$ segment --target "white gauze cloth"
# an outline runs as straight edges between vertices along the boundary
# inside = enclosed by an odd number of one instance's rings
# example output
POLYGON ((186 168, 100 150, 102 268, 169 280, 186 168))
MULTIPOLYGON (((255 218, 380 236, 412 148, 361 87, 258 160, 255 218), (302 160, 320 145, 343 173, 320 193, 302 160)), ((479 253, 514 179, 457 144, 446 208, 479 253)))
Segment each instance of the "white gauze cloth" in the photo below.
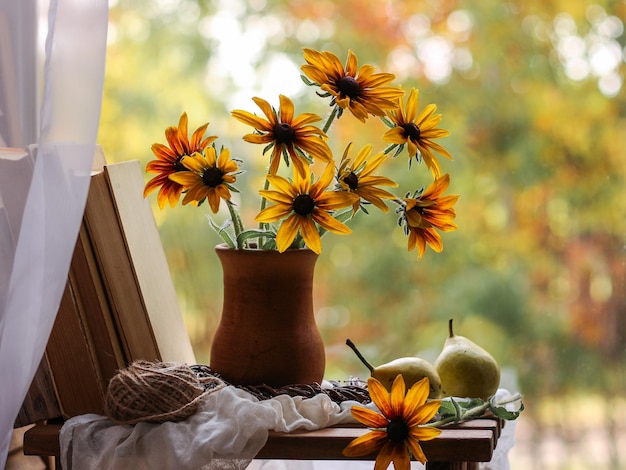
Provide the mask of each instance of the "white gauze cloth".
MULTIPOLYGON (((324 393, 311 398, 293 397, 282 395, 260 401, 250 394, 233 386, 228 386, 210 394, 202 400, 198 411, 184 421, 159 424, 141 423, 134 425, 116 425, 103 415, 87 414, 69 419, 62 428, 60 438, 62 467, 67 470, 150 470, 163 469, 194 470, 243 469, 249 466, 252 460, 266 443, 269 431, 288 432, 299 430, 314 430, 342 423, 355 423, 349 408, 360 403, 354 401, 334 402, 324 393)), ((514 443, 515 422, 506 422, 491 463, 480 464, 483 470, 505 470, 509 469, 508 452, 514 443)), ((250 468, 301 469, 304 462, 293 461, 269 462, 256 461, 250 468)), ((340 463, 325 461, 322 467, 345 470, 349 468, 373 468, 373 462, 344 461, 340 463)), ((501 390, 498 397, 509 396, 508 392, 501 390)), ((410 468, 423 468, 418 462, 410 468)), ((316 465, 311 461, 306 465, 316 465)), ((366 406, 374 408, 373 403, 366 406)))
POLYGON ((198 411, 184 421, 159 424, 141 423, 134 425, 115 425, 108 418, 93 414, 82 415, 70 419, 63 426, 60 437, 62 466, 66 470, 107 469, 116 470, 167 469, 190 470, 222 468, 244 469, 267 441, 269 431, 290 432, 297 430, 313 430, 348 422, 355 422, 350 413, 351 406, 359 403, 355 401, 344 401, 340 406, 323 393, 308 399, 283 395, 260 401, 248 393, 233 386, 228 386, 206 396, 201 403, 198 411))

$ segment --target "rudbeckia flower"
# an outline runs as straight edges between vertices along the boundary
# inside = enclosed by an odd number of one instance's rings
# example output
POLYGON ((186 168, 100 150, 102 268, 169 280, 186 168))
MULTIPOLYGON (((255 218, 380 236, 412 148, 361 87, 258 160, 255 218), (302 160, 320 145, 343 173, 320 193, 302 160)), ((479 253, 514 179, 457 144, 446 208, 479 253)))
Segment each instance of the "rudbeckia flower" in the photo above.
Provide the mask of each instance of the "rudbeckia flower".
POLYGON ((231 113, 236 119, 255 128, 259 133, 246 134, 243 138, 246 142, 261 144, 271 144, 273 149, 270 161, 269 174, 276 175, 283 152, 289 156, 299 174, 304 175, 305 167, 310 163, 302 152, 306 152, 311 158, 316 158, 326 162, 332 161, 332 153, 327 143, 323 140, 326 136, 322 130, 309 124, 322 120, 321 116, 311 113, 305 113, 294 117, 294 106, 292 101, 284 95, 279 95, 280 107, 277 114, 268 102, 258 97, 252 99, 260 107, 267 119, 262 118, 243 110, 236 110, 231 113))
POLYGON ((275 190, 262 190, 258 192, 267 200, 276 203, 261 211, 256 218, 256 222, 269 223, 284 219, 276 235, 277 250, 282 253, 289 248, 299 231, 308 248, 319 254, 321 250, 321 238, 316 224, 328 231, 339 234, 348 234, 352 231, 345 225, 334 218, 329 212, 352 205, 359 198, 356 194, 343 191, 325 191, 333 180, 334 168, 333 164, 328 164, 323 174, 315 183, 311 183, 311 179, 308 166, 304 166, 305 174, 294 171, 293 184, 283 177, 275 175, 268 175, 268 181, 275 190))
POLYGON ((399 99, 399 107, 386 113, 395 126, 384 134, 383 140, 400 145, 407 144, 408 148, 409 158, 417 157, 418 149, 424 161, 436 179, 441 175, 440 165, 432 151, 434 151, 452 160, 452 155, 439 144, 432 140, 450 135, 449 131, 437 128, 437 126, 441 120, 441 114, 434 114, 437 108, 435 104, 429 104, 418 116, 418 100, 419 90, 413 88, 408 96, 406 106, 399 99))
POLYGON ((365 407, 353 406, 351 410, 352 415, 356 420, 369 427, 371 431, 353 440, 343 451, 344 456, 357 457, 378 452, 373 470, 384 470, 393 462, 395 470, 408 470, 410 466, 410 456, 424 464, 427 459, 419 443, 436 438, 441 432, 439 428, 422 426, 431 420, 439 409, 441 400, 427 401, 430 388, 428 378, 423 379, 415 384, 407 391, 402 375, 398 375, 394 381, 390 394, 376 378, 368 378, 368 389, 373 402, 379 409, 380 413, 365 407))
POLYGON ((383 199, 396 199, 393 194, 376 186, 383 186, 398 187, 397 183, 386 177, 373 174, 386 159, 387 157, 382 151, 369 159, 371 154, 372 146, 368 145, 364 146, 359 152, 353 161, 348 157, 352 144, 351 142, 346 148, 343 155, 337 175, 337 180, 342 190, 356 193, 360 199, 355 201, 353 208, 355 213, 361 204, 361 199, 374 205, 382 211, 387 212, 388 208, 383 201, 383 199))
POLYGON ((178 203, 183 188, 180 184, 169 178, 171 174, 187 170, 180 162, 182 158, 203 150, 218 137, 214 136, 207 137, 203 141, 203 136, 208 126, 208 122, 201 126, 193 133, 191 140, 188 139, 188 114, 184 113, 180 116, 178 127, 170 126, 164 131, 169 147, 159 143, 152 144, 151 150, 158 159, 147 162, 146 173, 154 173, 158 175, 146 183, 144 190, 144 198, 156 189, 160 188, 158 193, 157 200, 159 208, 163 209, 168 202, 172 208, 178 203))
POLYGON ((230 185, 236 181, 236 175, 239 170, 238 163, 230 158, 230 152, 227 148, 222 149, 218 159, 215 147, 211 146, 206 149, 203 154, 198 153, 182 158, 181 163, 188 171, 174 173, 169 175, 170 179, 185 188, 185 195, 183 199, 183 205, 190 203, 196 205, 207 199, 213 213, 218 211, 221 199, 230 200, 231 196, 230 190, 234 188, 230 185))
POLYGON ((442 196, 450 182, 450 175, 446 174, 436 179, 424 192, 416 194, 413 198, 405 198, 400 221, 409 237, 407 250, 411 251, 417 247, 419 259, 424 254, 427 244, 437 253, 443 251, 443 243, 437 230, 445 232, 456 230, 457 226, 452 220, 457 216, 453 207, 459 196, 455 195, 442 196))
POLYGON ((304 59, 308 63, 300 67, 304 74, 325 92, 333 96, 330 106, 338 105, 342 110, 347 109, 357 118, 363 122, 371 115, 380 117, 384 116, 386 111, 397 108, 397 100, 403 96, 403 91, 398 87, 383 86, 395 80, 395 75, 388 73, 375 73, 374 67, 370 65, 364 65, 358 68, 358 61, 356 56, 350 49, 345 67, 341 63, 336 55, 328 51, 320 52, 312 49, 304 48, 304 59))

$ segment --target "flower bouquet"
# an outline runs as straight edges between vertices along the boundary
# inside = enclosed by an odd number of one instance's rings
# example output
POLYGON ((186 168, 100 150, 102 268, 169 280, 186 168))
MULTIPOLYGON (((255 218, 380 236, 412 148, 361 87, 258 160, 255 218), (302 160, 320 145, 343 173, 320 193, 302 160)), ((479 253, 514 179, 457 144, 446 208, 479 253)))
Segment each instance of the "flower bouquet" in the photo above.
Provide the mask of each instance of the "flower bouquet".
POLYGON ((236 190, 237 176, 242 173, 243 160, 232 157, 229 148, 216 146, 216 136, 204 137, 208 123, 201 126, 188 137, 188 116, 183 113, 177 126, 168 127, 165 132, 168 145, 154 143, 152 150, 156 158, 147 164, 146 171, 157 175, 145 185, 144 197, 158 188, 157 203, 162 210, 168 203, 172 208, 182 199, 182 204, 199 206, 206 201, 214 214, 218 212, 221 201, 225 202, 231 217, 222 225, 209 217, 210 224, 229 247, 240 249, 253 247, 283 252, 290 248, 307 247, 318 255, 322 249, 321 237, 327 232, 350 234, 349 221, 359 213, 369 214, 368 207, 373 206, 384 212, 389 212, 388 203, 394 203, 399 224, 408 238, 408 251, 416 249, 420 259, 429 245, 435 252, 442 252, 443 244, 440 233, 456 230, 454 206, 459 196, 444 194, 450 183, 450 175, 442 173, 436 154, 451 159, 451 155, 435 140, 449 135, 449 131, 438 128, 441 118, 433 103, 418 111, 418 89, 411 89, 405 99, 403 88, 391 84, 395 78, 394 74, 378 72, 370 64, 359 67, 356 55, 350 50, 345 67, 334 53, 304 48, 302 78, 307 85, 318 89, 317 96, 329 100, 330 111, 320 128, 312 124, 324 120, 314 113, 296 114, 293 101, 281 94, 277 110, 261 97, 252 98, 262 115, 243 110, 232 110, 232 117, 252 127, 252 132, 243 136, 245 142, 264 145, 263 154, 270 157, 264 186, 260 191, 260 209, 255 219, 259 226, 246 229, 232 195, 236 190), (356 151, 350 142, 344 144, 341 158, 337 159, 329 143, 329 131, 333 123, 344 115, 346 110, 364 124, 371 116, 380 119, 390 128, 381 136, 387 147, 374 153, 372 143, 356 151), (409 171, 413 162, 423 163, 433 176, 430 186, 413 189, 400 198, 389 190, 398 184, 379 172, 388 162, 402 154, 406 148, 409 171), (319 176, 314 174, 312 168, 315 161, 322 166, 319 176), (282 164, 289 169, 286 175, 280 172, 282 164))

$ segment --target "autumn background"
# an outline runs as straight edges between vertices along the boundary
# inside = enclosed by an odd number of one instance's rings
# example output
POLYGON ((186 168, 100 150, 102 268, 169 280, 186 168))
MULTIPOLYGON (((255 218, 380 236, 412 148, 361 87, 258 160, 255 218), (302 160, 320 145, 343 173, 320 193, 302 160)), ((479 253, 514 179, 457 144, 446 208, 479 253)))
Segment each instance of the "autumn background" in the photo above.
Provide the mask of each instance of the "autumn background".
MULTIPOLYGON (((187 111, 191 130, 209 121, 208 135, 218 135, 235 157, 245 159, 247 174, 239 178, 243 216, 250 222, 258 210, 256 196, 267 161, 259 149, 240 140, 250 130, 229 116, 233 108, 258 112, 251 98, 257 95, 277 105, 279 92, 294 99, 297 113, 310 111, 325 115, 327 103, 300 81, 301 47, 332 51, 344 60, 350 48, 362 63, 397 75, 396 83, 420 88, 420 108, 435 102, 451 135, 441 141, 454 157, 452 162, 440 160, 453 179, 448 192, 462 194, 456 206, 459 230, 444 235, 444 252, 438 255, 429 250, 421 260, 406 250, 406 241, 393 215, 376 212, 354 221, 352 236, 326 235, 316 271, 316 316, 327 348, 327 379, 369 375, 344 342, 349 336, 374 364, 415 353, 434 360, 446 336, 447 320, 454 317, 457 331, 489 349, 503 366, 506 385, 524 392, 527 409, 518 424, 517 445, 511 455, 511 468, 626 468, 626 313, 625 212, 626 134, 625 34, 626 2, 602 0, 593 4, 579 0, 454 1, 350 0, 339 1, 267 0, 111 0, 108 57, 99 141, 111 162, 138 159, 143 165, 152 158, 151 144, 165 141, 163 131, 187 111)), ((210 344, 221 310, 221 269, 212 248, 220 241, 206 222, 207 208, 180 207, 160 211, 150 197, 197 360, 208 364, 210 344)), ((341 142, 371 143, 381 150, 383 127, 371 122, 366 127, 346 112, 333 131, 341 142)), ((405 155, 388 165, 390 176, 402 182, 407 168, 405 155)), ((420 171, 418 177, 429 183, 427 171, 420 171)))

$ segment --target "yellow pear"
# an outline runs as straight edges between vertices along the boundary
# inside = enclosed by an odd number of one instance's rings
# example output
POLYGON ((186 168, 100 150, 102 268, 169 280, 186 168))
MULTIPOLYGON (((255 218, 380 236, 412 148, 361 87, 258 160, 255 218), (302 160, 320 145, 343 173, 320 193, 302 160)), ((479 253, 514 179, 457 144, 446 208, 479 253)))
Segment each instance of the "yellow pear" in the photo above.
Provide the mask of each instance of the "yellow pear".
POLYGON ((466 337, 455 335, 453 331, 453 320, 449 319, 449 335, 445 342, 442 350, 434 364, 442 383, 442 395, 447 396, 488 399, 497 391, 500 381, 500 367, 490 353, 466 337))
POLYGON ((404 357, 393 360, 380 366, 374 367, 367 361, 359 351, 351 340, 347 339, 346 344, 350 347, 365 366, 369 369, 371 376, 379 380, 388 391, 391 391, 391 386, 397 375, 402 375, 407 389, 413 385, 424 377, 428 377, 430 385, 429 399, 439 399, 441 395, 441 381, 434 366, 424 359, 417 357, 404 357))

